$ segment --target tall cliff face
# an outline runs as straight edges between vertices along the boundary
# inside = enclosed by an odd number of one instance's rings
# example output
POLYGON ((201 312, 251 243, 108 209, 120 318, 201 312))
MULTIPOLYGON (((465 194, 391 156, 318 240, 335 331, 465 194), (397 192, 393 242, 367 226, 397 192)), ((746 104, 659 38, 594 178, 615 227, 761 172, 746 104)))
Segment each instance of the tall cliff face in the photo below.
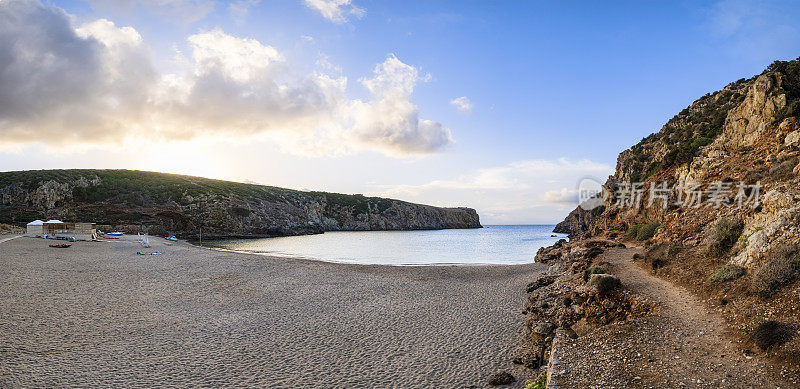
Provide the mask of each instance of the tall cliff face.
POLYGON ((763 262, 767 254, 781 245, 797 245, 800 241, 797 223, 800 218, 800 130, 800 61, 777 61, 760 75, 732 83, 721 90, 702 97, 673 118, 660 130, 619 155, 615 173, 605 184, 608 195, 604 207, 589 212, 578 208, 559 226, 576 236, 599 234, 611 230, 624 231, 634 223, 657 222, 663 225, 653 240, 689 247, 702 245, 717 222, 723 218, 741 220, 744 224, 743 237, 748 237, 744 244, 736 245, 729 254, 732 263, 754 269, 763 262), (672 185, 685 181, 704 183, 723 182, 734 184, 733 195, 738 183, 755 184, 761 182, 759 207, 688 207, 671 204, 666 208, 647 206, 650 184, 659 184, 665 181, 672 185), (643 202, 637 207, 616 207, 618 185, 623 182, 643 182, 643 202))
MULTIPOLYGON (((536 261, 553 262, 552 278, 543 278, 529 285, 531 296, 528 323, 535 323, 557 317, 572 326, 573 312, 594 312, 589 308, 565 309, 566 315, 542 310, 543 302, 562 292, 572 302, 587 301, 576 297, 600 277, 619 277, 624 290, 616 296, 648 294, 630 287, 631 272, 620 272, 613 275, 591 274, 596 270, 602 273, 621 271, 616 265, 607 269, 603 249, 618 245, 618 239, 644 248, 631 259, 647 272, 681 285, 699 296, 703 304, 713 306, 713 314, 723 316, 737 342, 747 353, 760 351, 791 371, 798 366, 800 347, 796 331, 800 318, 797 296, 800 292, 800 59, 792 61, 777 61, 761 74, 728 85, 720 91, 703 96, 666 123, 661 129, 619 155, 615 174, 607 179, 602 206, 587 211, 578 206, 557 228, 577 239, 539 250, 536 261), (584 281, 575 275, 584 269, 584 281)), ((599 312, 605 313, 622 304, 606 300, 599 312)), ((588 321, 588 315, 578 321, 588 321)))
POLYGON ((19 225, 35 219, 56 218, 67 220, 92 221, 109 227, 133 232, 145 230, 152 234, 174 233, 187 238, 196 237, 201 229, 204 237, 212 238, 235 237, 259 237, 316 233, 343 230, 395 230, 469 228, 481 228, 479 217, 475 210, 467 208, 445 208, 416 204, 390 199, 320 192, 304 192, 273 187, 238 183, 168 174, 121 170, 50 170, 0 173, 0 222, 19 225))

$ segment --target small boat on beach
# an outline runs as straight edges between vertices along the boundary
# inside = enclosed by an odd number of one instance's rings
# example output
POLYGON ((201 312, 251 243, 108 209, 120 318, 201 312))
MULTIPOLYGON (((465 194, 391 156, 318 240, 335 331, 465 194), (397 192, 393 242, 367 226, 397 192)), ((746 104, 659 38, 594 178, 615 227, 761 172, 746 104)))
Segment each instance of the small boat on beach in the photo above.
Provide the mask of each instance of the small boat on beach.
POLYGON ((178 237, 177 239, 174 235, 166 237, 165 238, 166 240, 175 242, 178 241, 178 237))
POLYGON ((122 232, 118 232, 114 231, 116 232, 110 232, 106 233, 106 235, 113 236, 121 236, 125 234, 122 232))
POLYGON ((71 244, 52 244, 48 246, 52 248, 67 248, 71 247, 71 244))
POLYGON ((118 237, 113 237, 105 236, 102 238, 112 240, 117 240, 120 238, 118 237))

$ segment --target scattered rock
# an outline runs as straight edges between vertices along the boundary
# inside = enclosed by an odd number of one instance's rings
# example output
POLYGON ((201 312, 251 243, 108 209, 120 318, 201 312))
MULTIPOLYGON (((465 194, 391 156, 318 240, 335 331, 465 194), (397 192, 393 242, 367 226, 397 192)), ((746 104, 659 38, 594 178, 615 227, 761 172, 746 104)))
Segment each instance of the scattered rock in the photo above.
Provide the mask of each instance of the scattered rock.
POLYGON ((791 146, 800 145, 800 130, 787 134, 784 140, 784 146, 791 146))
POLYGON ((530 283, 526 287, 526 293, 530 293, 537 289, 541 287, 547 286, 553 283, 556 277, 550 276, 542 276, 535 281, 530 283))
POLYGON ((540 323, 533 328, 533 332, 537 334, 545 337, 549 335, 556 329, 556 325, 550 322, 546 321, 540 323))
POLYGON ((494 374, 489 378, 488 383, 489 385, 494 386, 507 385, 516 382, 515 377, 506 371, 501 371, 494 374))
POLYGON ((523 351, 512 359, 513 364, 522 365, 530 369, 536 369, 541 366, 542 362, 539 356, 531 352, 523 351))

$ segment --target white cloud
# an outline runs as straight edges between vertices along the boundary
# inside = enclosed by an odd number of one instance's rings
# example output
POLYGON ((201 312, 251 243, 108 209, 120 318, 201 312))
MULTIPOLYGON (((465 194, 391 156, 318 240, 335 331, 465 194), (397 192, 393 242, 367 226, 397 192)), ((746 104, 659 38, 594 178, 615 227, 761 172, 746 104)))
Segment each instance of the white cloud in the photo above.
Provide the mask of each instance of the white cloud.
POLYGON ((76 30, 71 25, 69 16, 59 9, 43 6, 35 1, 13 0, 0 3, 0 99, 0 138, 5 142, 18 142, 45 137, 64 142, 88 136, 97 141, 110 141, 113 137, 105 130, 119 126, 122 121, 141 113, 155 79, 155 73, 150 64, 149 53, 137 32, 130 28, 118 29, 108 20, 99 20, 76 30))
POLYGON ((357 18, 361 18, 367 13, 364 9, 356 6, 349 0, 304 0, 305 5, 309 8, 318 12, 325 18, 335 23, 339 24, 347 22, 349 16, 357 18))
POLYGON ((450 101, 450 103, 456 107, 459 111, 468 115, 472 113, 473 105, 470 101, 466 96, 462 96, 457 98, 450 101))
POLYGON ((556 205, 578 205, 578 190, 570 190, 566 188, 562 188, 559 190, 553 190, 544 192, 540 198, 543 202, 556 205))
POLYGON ((410 100, 414 87, 420 79, 416 68, 390 56, 376 67, 372 77, 360 80, 370 93, 370 99, 365 101, 347 98, 347 78, 319 71, 305 75, 295 74, 293 65, 275 48, 253 39, 236 37, 216 29, 187 37, 191 53, 180 55, 183 70, 172 74, 161 74, 153 67, 149 50, 136 30, 130 27, 119 27, 104 19, 73 28, 70 17, 60 9, 29 0, 0 1, 0 142, 93 145, 112 145, 143 136, 153 139, 186 140, 201 137, 219 137, 239 139, 255 136, 270 137, 295 153, 336 154, 373 150, 395 156, 436 152, 453 142, 451 132, 439 123, 419 118, 419 110, 410 100))
POLYGON ((609 165, 586 160, 575 161, 562 158, 555 160, 526 160, 513 162, 503 166, 480 169, 449 180, 440 180, 418 185, 400 185, 385 187, 371 194, 400 198, 405 200, 447 206, 468 205, 477 209, 486 224, 499 223, 548 223, 559 221, 572 209, 578 205, 576 192, 573 188, 577 188, 579 180, 588 176, 602 178, 614 171, 609 165))
POLYGON ((355 134, 363 143, 376 145, 385 152, 391 154, 410 154, 434 152, 453 143, 451 131, 437 122, 419 118, 419 109, 408 100, 417 82, 421 80, 417 69, 400 61, 394 55, 390 55, 385 61, 375 67, 373 78, 359 80, 371 92, 371 101, 367 103, 355 102, 353 108, 355 123, 355 134))

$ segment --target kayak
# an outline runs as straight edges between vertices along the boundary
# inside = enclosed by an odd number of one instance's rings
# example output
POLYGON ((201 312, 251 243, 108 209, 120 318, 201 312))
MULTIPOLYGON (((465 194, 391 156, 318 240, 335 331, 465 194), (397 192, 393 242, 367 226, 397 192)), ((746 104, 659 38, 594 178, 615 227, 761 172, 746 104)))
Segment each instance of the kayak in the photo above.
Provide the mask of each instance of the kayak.
POLYGON ((54 248, 68 248, 72 246, 69 244, 52 244, 48 246, 54 248))
POLYGON ((105 235, 114 236, 121 236, 125 234, 122 232, 109 232, 105 235))
POLYGON ((138 255, 159 255, 161 254, 160 251, 157 251, 153 252, 137 252, 138 255))
POLYGON ((118 237, 111 237, 105 236, 102 238, 107 239, 113 240, 117 240, 120 238, 118 237))
POLYGON ((178 241, 178 237, 177 239, 174 235, 172 236, 165 237, 166 240, 173 241, 178 241))

